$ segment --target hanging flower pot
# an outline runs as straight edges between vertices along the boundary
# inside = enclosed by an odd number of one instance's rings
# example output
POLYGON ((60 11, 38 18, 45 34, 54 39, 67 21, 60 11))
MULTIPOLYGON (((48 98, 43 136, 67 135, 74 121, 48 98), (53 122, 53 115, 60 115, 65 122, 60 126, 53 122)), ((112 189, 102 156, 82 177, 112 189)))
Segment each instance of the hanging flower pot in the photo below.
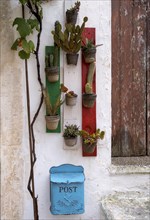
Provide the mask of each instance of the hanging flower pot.
POLYGON ((82 102, 84 107, 88 108, 92 108, 94 106, 97 95, 93 93, 92 94, 88 94, 84 93, 82 96, 82 102))
POLYGON ((80 3, 78 0, 76 3, 75 1, 75 5, 69 9, 67 9, 66 14, 66 19, 67 23, 70 23, 74 25, 76 24, 78 14, 80 7, 80 3))
POLYGON ((56 115, 52 116, 45 116, 46 121, 46 125, 49 130, 56 130, 57 129, 60 118, 60 116, 59 115, 56 115))
POLYGON ((64 136, 64 140, 66 145, 71 147, 75 145, 76 145, 77 141, 77 137, 71 137, 73 138, 65 137, 64 136))
POLYGON ((77 96, 75 97, 70 97, 66 95, 66 105, 71 106, 75 106, 77 102, 77 96))
POLYGON ((86 63, 91 63, 95 61, 96 59, 96 49, 94 46, 93 48, 89 48, 85 50, 83 50, 83 53, 84 59, 86 63))
POLYGON ((76 145, 77 141, 77 137, 79 132, 79 127, 75 124, 67 124, 69 125, 65 125, 65 128, 63 134, 64 140, 66 145, 68 146, 72 146, 76 145))
POLYGON ((59 79, 59 67, 55 66, 53 67, 46 67, 45 70, 47 78, 49 82, 57 82, 59 79))
POLYGON ((95 149, 97 142, 91 143, 84 143, 84 139, 83 142, 83 151, 86 153, 93 153, 95 149))
POLYGON ((71 12, 73 11, 66 11, 66 22, 69 23, 73 24, 74 26, 76 24, 78 13, 77 11, 71 12))
POLYGON ((82 141, 83 151, 87 153, 93 153, 95 149, 95 148, 97 145, 97 140, 100 139, 102 140, 104 137, 105 133, 104 131, 100 131, 99 127, 94 133, 89 133, 88 131, 84 130, 79 130, 79 136, 83 137, 82 138, 82 141))
POLYGON ((73 65, 77 65, 78 59, 79 54, 73 53, 67 53, 66 55, 67 63, 68 65, 72 64, 73 65))
POLYGON ((76 94, 72 91, 68 91, 70 92, 66 93, 65 97, 66 95, 66 100, 65 98, 66 102, 66 105, 71 106, 72 106, 76 105, 77 99, 77 94, 76 94))
POLYGON ((96 48, 102 45, 102 44, 95 45, 93 42, 93 40, 91 39, 86 38, 85 41, 84 43, 83 41, 82 50, 83 56, 86 63, 90 63, 95 62, 96 58, 96 48))
POLYGON ((53 53, 48 53, 45 57, 45 67, 46 65, 45 69, 46 75, 49 82, 57 82, 59 79, 59 68, 58 64, 59 56, 59 49, 55 44, 53 53))

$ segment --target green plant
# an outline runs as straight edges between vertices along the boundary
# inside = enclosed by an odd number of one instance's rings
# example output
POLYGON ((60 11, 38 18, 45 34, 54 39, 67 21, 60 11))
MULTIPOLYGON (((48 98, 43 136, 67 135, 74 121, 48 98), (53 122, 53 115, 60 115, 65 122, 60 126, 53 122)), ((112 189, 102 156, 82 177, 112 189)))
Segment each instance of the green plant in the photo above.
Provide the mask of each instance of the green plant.
POLYGON ((95 73, 96 64, 97 63, 94 62, 90 63, 88 71, 87 79, 87 83, 85 85, 85 93, 88 94, 92 94, 93 92, 92 84, 93 82, 94 73, 95 73))
POLYGON ((31 53, 35 54, 36 52, 34 43, 32 40, 28 40, 28 38, 33 32, 35 30, 39 32, 41 31, 41 25, 42 13, 41 0, 19 0, 19 2, 23 5, 25 5, 26 4, 29 9, 30 9, 32 14, 34 15, 34 19, 31 17, 28 19, 23 18, 19 17, 15 18, 15 19, 12 25, 15 26, 17 26, 16 29, 18 32, 20 36, 16 39, 11 48, 13 50, 19 50, 18 55, 19 55, 21 59, 29 59, 31 53))
POLYGON ((70 138, 74 138, 78 136, 79 134, 79 128, 76 124, 72 124, 70 125, 65 125, 64 134, 63 132, 63 137, 70 138))
POLYGON ((56 21, 55 24, 56 29, 51 32, 53 36, 54 40, 54 41, 58 47, 63 48, 61 49, 68 53, 79 53, 77 52, 81 49, 82 37, 82 33, 84 29, 85 25, 85 24, 88 20, 88 18, 86 17, 84 17, 83 22, 81 26, 72 24, 67 24, 66 23, 64 32, 62 32, 62 26, 59 21, 56 21))
POLYGON ((57 115, 59 109, 62 104, 64 103, 65 99, 62 99, 61 97, 62 93, 65 93, 67 91, 65 86, 62 83, 60 86, 59 94, 58 92, 57 98, 55 102, 55 103, 52 104, 52 103, 48 90, 46 89, 43 90, 44 97, 46 108, 46 112, 48 116, 52 116, 57 115))
POLYGON ((81 47, 83 52, 87 51, 89 49, 93 48, 97 48, 98 46, 102 46, 103 44, 94 45, 93 40, 94 39, 91 39, 85 38, 85 44, 83 40, 82 42, 82 46, 81 47))
POLYGON ((96 132, 95 132, 91 134, 87 131, 83 130, 80 130, 79 132, 79 136, 81 136, 83 140, 83 143, 86 144, 92 145, 92 144, 96 143, 98 139, 101 139, 101 141, 104 137, 105 133, 104 131, 100 131, 100 129, 96 129, 96 132))
POLYGON ((16 26, 16 29, 19 35, 17 39, 14 42, 11 48, 13 50, 18 50, 18 54, 20 58, 25 60, 25 75, 26 79, 27 103, 28 127, 29 133, 30 158, 30 173, 27 187, 30 194, 33 200, 33 207, 34 219, 37 220, 39 219, 38 212, 38 204, 37 197, 39 196, 35 196, 34 175, 34 166, 36 161, 35 144, 34 128, 34 124, 37 118, 43 102, 44 98, 42 90, 43 90, 43 84, 41 80, 40 73, 39 49, 40 47, 40 40, 42 29, 43 10, 42 9, 42 0, 19 0, 20 5, 21 3, 22 11, 22 17, 16 17, 13 22, 12 26, 16 26), (32 121, 30 121, 30 99, 28 75, 28 70, 27 59, 29 59, 31 54, 35 55, 37 70, 37 77, 41 90, 41 95, 40 102, 36 111, 33 117, 32 121), (33 33, 35 29, 37 32, 37 39, 36 44, 31 40, 29 38, 33 33), (28 10, 29 18, 25 18, 25 6, 28 10))
POLYGON ((48 54, 45 58, 45 63, 46 67, 57 67, 58 65, 58 51, 59 49, 56 45, 54 48, 54 52, 52 54, 48 54))
POLYGON ((80 2, 78 0, 76 3, 75 1, 74 7, 72 7, 69 9, 67 9, 66 13, 71 13, 69 12, 74 13, 79 12, 80 6, 80 2))

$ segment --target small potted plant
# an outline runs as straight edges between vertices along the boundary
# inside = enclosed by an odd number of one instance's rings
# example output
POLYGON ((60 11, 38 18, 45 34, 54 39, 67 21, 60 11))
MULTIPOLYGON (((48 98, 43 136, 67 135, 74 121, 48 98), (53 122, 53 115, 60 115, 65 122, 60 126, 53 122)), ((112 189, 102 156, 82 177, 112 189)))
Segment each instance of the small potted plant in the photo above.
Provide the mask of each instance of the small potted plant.
POLYGON ((66 22, 69 23, 76 24, 78 14, 80 7, 80 3, 78 0, 76 3, 75 1, 74 7, 72 7, 69 9, 67 9, 66 14, 66 22))
POLYGON ((79 127, 75 124, 68 124, 67 126, 66 124, 64 130, 63 135, 65 142, 66 145, 68 146, 72 146, 76 145, 77 141, 77 137, 79 134, 79 127))
POLYGON ((88 71, 87 79, 87 83, 85 85, 85 93, 82 94, 82 100, 83 106, 87 108, 91 108, 93 107, 97 96, 93 91, 93 79, 95 71, 96 66, 95 62, 91 63, 90 63, 88 71))
POLYGON ((88 131, 82 130, 79 131, 79 136, 83 137, 82 138, 83 147, 83 151, 87 153, 93 153, 97 144, 97 140, 100 139, 102 140, 104 137, 105 133, 104 131, 100 131, 100 129, 96 129, 96 132, 95 132, 91 134, 88 131))
POLYGON ((64 103, 65 99, 62 99, 61 97, 61 93, 64 92, 65 94, 66 90, 62 83, 60 89, 60 90, 55 103, 53 105, 51 102, 50 96, 47 90, 45 88, 43 91, 44 97, 46 108, 46 115, 45 117, 46 121, 46 125, 49 130, 55 130, 57 129, 60 118, 59 113, 58 115, 58 111, 61 105, 64 103))
POLYGON ((59 21, 56 21, 55 24, 56 29, 51 32, 53 35, 54 41, 58 47, 59 47, 66 52, 67 64, 70 65, 70 64, 77 65, 78 57, 79 54, 78 53, 81 48, 82 38, 82 33, 84 29, 86 23, 88 19, 87 17, 84 17, 81 27, 78 24, 77 26, 73 24, 67 24, 66 23, 64 32, 62 32, 62 26, 59 21))
POLYGON ((56 46, 54 46, 54 52, 52 54, 48 54, 45 58, 45 66, 46 64, 45 70, 47 78, 49 82, 57 82, 59 79, 59 73, 58 58, 58 52, 59 48, 56 46))
POLYGON ((84 42, 81 43, 83 43, 82 47, 82 51, 84 59, 86 63, 90 63, 95 62, 96 58, 96 49, 97 47, 102 45, 103 44, 95 45, 94 44, 92 39, 90 39, 86 38, 85 40, 85 44, 84 42))
POLYGON ((75 91, 69 91, 65 94, 66 100, 65 98, 66 102, 66 105, 71 106, 77 105, 76 104, 77 100, 77 96, 79 96, 75 93, 73 92, 75 91))

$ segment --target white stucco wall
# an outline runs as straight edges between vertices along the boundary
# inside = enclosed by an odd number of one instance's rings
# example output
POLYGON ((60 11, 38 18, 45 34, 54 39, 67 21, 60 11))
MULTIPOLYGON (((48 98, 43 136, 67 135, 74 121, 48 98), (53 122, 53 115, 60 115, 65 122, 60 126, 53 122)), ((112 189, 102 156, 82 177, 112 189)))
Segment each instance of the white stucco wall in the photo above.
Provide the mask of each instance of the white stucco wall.
MULTIPOLYGON (((76 150, 65 150, 63 140, 62 133, 58 134, 45 133, 45 106, 43 105, 34 127, 35 131, 37 161, 35 167, 35 186, 38 197, 39 215, 41 220, 68 219, 96 220, 101 218, 100 201, 102 196, 107 194, 113 190, 129 189, 136 186, 140 182, 142 185, 149 177, 138 175, 133 182, 134 176, 112 177, 109 175, 108 168, 111 163, 111 0, 81 0, 81 5, 78 19, 78 23, 81 24, 83 17, 87 15, 88 21, 86 27, 96 27, 96 44, 102 43, 104 45, 97 49, 96 65, 97 97, 97 128, 104 129, 106 133, 105 140, 98 142, 98 153, 97 157, 82 157, 81 146, 80 139, 76 150), (49 196, 49 168, 53 166, 64 164, 69 163, 83 166, 85 173, 85 213, 81 215, 65 216, 53 216, 49 210, 50 205, 49 196)), ((9 50, 16 36, 16 32, 11 27, 14 18, 21 15, 21 8, 17 0, 3 0, 1 3, 3 8, 2 13, 3 22, 4 26, 1 39, 2 45, 1 51, 2 57, 1 92, 2 104, 3 106, 1 115, 2 127, 2 133, 1 137, 2 146, 1 150, 2 154, 2 219, 29 219, 33 219, 32 206, 32 200, 27 189, 27 185, 29 174, 29 151, 28 140, 27 123, 26 102, 24 68, 24 62, 19 59, 16 52, 9 50)), ((53 0, 42 5, 44 14, 43 23, 43 30, 41 38, 40 54, 41 68, 41 77, 43 82, 45 82, 44 64, 45 54, 45 46, 49 45, 53 45, 53 40, 50 32, 54 27, 55 20, 59 20, 63 24, 65 20, 64 14, 66 8, 72 6, 74 1, 57 0, 53 0)), ((81 122, 82 118, 81 111, 81 55, 79 58, 78 66, 74 67, 70 67, 66 65, 64 53, 61 51, 61 81, 71 89, 75 90, 78 95, 78 104, 74 109, 70 110, 64 105, 62 109, 62 128, 66 121, 75 122, 81 127, 81 122)), ((37 81, 36 68, 34 57, 29 60, 29 73, 31 101, 31 117, 33 116, 38 106, 40 99, 40 89, 37 81)))

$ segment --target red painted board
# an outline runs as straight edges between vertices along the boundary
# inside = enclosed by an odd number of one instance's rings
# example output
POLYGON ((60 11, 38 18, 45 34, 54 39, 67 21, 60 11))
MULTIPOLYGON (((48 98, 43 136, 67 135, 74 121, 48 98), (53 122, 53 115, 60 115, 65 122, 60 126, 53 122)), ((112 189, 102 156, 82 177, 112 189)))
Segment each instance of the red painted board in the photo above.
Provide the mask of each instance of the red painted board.
MULTIPOLYGON (((96 130, 96 101, 93 108, 85 108, 82 104, 82 129, 87 131, 91 133, 95 132, 96 130)), ((84 62, 84 59, 82 55, 82 95, 85 91, 84 89, 86 82, 89 65, 84 62)), ((92 39, 94 44, 95 44, 95 28, 85 28, 83 32, 83 38, 85 41, 85 38, 92 39)), ((82 155, 85 156, 97 156, 97 147, 96 145, 95 151, 92 153, 91 154, 83 152, 83 148, 82 151, 82 155)), ((96 69, 95 71, 93 83, 93 92, 96 93, 96 81, 95 83, 96 75, 96 69)))

